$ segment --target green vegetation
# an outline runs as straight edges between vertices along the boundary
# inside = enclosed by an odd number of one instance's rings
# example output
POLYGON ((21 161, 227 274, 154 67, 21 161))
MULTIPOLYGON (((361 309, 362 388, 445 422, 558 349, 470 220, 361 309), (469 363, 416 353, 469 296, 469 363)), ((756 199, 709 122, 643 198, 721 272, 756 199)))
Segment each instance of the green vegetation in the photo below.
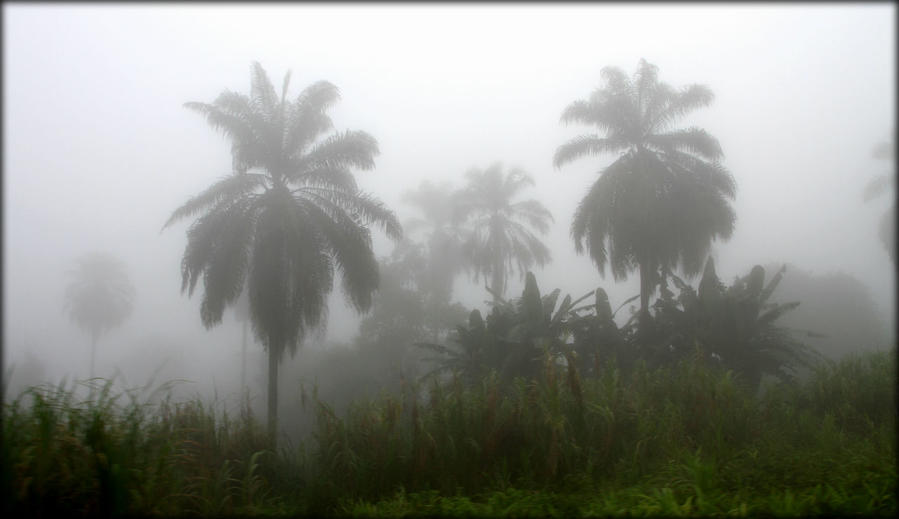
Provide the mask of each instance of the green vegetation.
POLYGON ((306 442, 271 452, 264 429, 246 410, 236 417, 196 401, 177 404, 134 391, 112 396, 109 383, 80 402, 73 387, 35 387, 3 407, 2 480, 5 513, 47 515, 60 511, 88 514, 194 515, 265 514, 549 516, 638 515, 789 515, 858 513, 891 516, 897 513, 895 451, 895 350, 848 358, 837 364, 822 364, 802 384, 772 383, 761 397, 742 389, 738 376, 694 357, 652 370, 640 362, 628 376, 608 363, 598 376, 579 377, 577 371, 545 359, 543 373, 535 379, 518 378, 505 388, 494 374, 477 384, 465 385, 458 378, 407 386, 402 393, 356 403, 341 417, 311 394, 306 404, 316 416, 316 428, 306 442))
MULTIPOLYGON (((242 406, 235 412, 200 400, 172 403, 166 386, 113 392, 113 384, 34 386, 3 406, 2 489, 5 514, 162 515, 471 515, 496 516, 896 514, 896 350, 864 354, 833 363, 808 347, 780 319, 801 303, 773 301, 784 267, 768 278, 761 265, 726 286, 708 255, 713 241, 733 233, 735 181, 719 161, 723 153, 716 139, 700 128, 672 129, 681 116, 712 102, 712 91, 697 84, 678 90, 658 81, 656 67, 642 60, 632 79, 616 68, 603 69, 604 87, 564 110, 563 121, 595 125, 605 136, 582 135, 557 149, 556 167, 586 155, 617 153, 578 205, 570 228, 577 252, 587 251, 602 273, 607 265, 617 280, 639 270, 641 292, 615 309, 600 287, 576 298, 554 290, 542 295, 531 267, 547 265, 552 253, 539 236, 548 233, 554 218, 538 199, 515 200, 533 180, 519 169, 472 169, 463 189, 425 183, 402 198, 421 213, 422 242, 405 239, 395 213, 357 186, 352 169, 373 169, 378 143, 365 132, 335 133, 327 111, 339 97, 335 85, 319 81, 288 101, 289 72, 279 94, 258 62, 253 64, 250 96, 225 90, 213 103, 187 103, 232 142, 233 172, 175 210, 165 226, 192 218, 182 262, 182 290, 191 294, 202 279, 201 320, 206 327, 217 325, 230 305, 243 325, 242 406), (339 277, 347 300, 360 312, 370 310, 351 349, 323 351, 314 368, 325 380, 310 393, 300 384, 301 399, 282 428, 277 425, 278 366, 327 315, 327 297, 339 277), (267 428, 252 415, 245 383, 247 331, 251 328, 268 355, 267 428), (490 312, 466 309, 452 300, 454 279, 463 269, 489 283, 490 312), (397 243, 391 257, 375 260, 370 227, 378 226, 397 243), (505 300, 509 276, 517 269, 526 279, 521 297, 505 300), (621 325, 615 314, 639 297, 639 311, 621 325), (674 272, 701 277, 695 288, 674 272), (427 366, 416 354, 437 353, 427 366)), ((71 315, 95 336, 121 321, 130 309, 130 285, 118 283, 123 300, 98 320, 86 314, 108 308, 103 289, 69 289, 71 315)))

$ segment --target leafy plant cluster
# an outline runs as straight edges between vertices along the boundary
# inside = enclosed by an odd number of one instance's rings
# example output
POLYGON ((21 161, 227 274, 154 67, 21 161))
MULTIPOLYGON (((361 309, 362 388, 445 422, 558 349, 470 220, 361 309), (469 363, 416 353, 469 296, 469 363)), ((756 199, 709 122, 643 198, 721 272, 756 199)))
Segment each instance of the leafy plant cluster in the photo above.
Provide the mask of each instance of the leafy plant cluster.
POLYGON ((542 360, 546 356, 585 375, 598 375, 607 362, 629 373, 640 360, 652 367, 672 364, 693 355, 733 372, 749 389, 758 390, 764 374, 791 381, 800 369, 809 368, 822 358, 797 339, 792 331, 777 324, 778 318, 798 306, 798 302, 774 303, 769 300, 786 270, 781 268, 766 284, 764 268, 758 266, 727 288, 717 277, 713 262, 709 258, 697 290, 669 271, 660 281, 660 296, 652 307, 649 319, 637 320, 638 313, 620 327, 614 319, 621 306, 613 312, 605 290, 599 288, 575 300, 568 295, 559 301, 560 289, 541 296, 534 274, 528 272, 522 296, 512 301, 498 298, 485 320, 477 309, 470 313, 467 325, 457 326, 448 345, 420 341, 419 346, 436 352, 436 368, 429 373, 456 372, 468 383, 476 383, 495 370, 504 381, 519 377, 532 378, 540 374, 542 360), (676 296, 668 287, 669 279, 679 292, 676 296))

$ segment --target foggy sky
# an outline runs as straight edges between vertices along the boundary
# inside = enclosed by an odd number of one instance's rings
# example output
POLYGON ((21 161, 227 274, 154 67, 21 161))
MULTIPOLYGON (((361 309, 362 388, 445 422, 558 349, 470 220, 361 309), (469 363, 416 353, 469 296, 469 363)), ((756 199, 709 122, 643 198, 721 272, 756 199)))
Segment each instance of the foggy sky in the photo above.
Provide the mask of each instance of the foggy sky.
MULTIPOLYGON (((679 126, 700 126, 718 138, 737 184, 736 229, 731 240, 713 246, 720 276, 728 282, 758 263, 789 262, 812 272, 846 271, 866 284, 885 317, 894 315, 894 269, 877 236, 877 224, 889 197, 862 204, 864 184, 893 166, 870 155, 895 127, 895 6, 886 4, 818 5, 431 5, 21 5, 3 4, 4 360, 20 360, 26 344, 55 367, 52 375, 85 371, 88 340, 63 314, 64 273, 81 254, 102 249, 124 260, 137 291, 134 313, 124 326, 111 332, 98 349, 98 366, 139 362, 145 347, 171 352, 211 376, 226 376, 236 358, 240 336, 228 313, 220 327, 204 331, 199 318, 200 290, 190 299, 180 294, 180 264, 188 222, 159 231, 175 207, 230 171, 230 143, 182 105, 186 101, 210 102, 224 89, 248 93, 250 62, 258 59, 279 88, 286 70, 293 69, 290 96, 319 79, 333 82, 343 97, 330 113, 337 130, 365 130, 380 142, 376 169, 357 173, 361 188, 378 196, 404 219, 413 214, 399 196, 425 179, 461 184, 466 170, 499 161, 526 169, 535 179, 537 187, 522 194, 543 201, 556 218, 547 242, 554 261, 536 275, 542 291, 559 288, 575 297, 603 285, 615 306, 638 291, 637 275, 622 284, 600 276, 588 257, 576 255, 568 231, 575 206, 612 156, 585 158, 557 170, 551 164, 556 146, 595 128, 559 125, 561 110, 601 85, 600 70, 610 64, 632 74, 641 57, 658 66, 660 80, 675 86, 704 83, 717 95, 713 104, 681 120, 679 126)), ((342 304, 339 287, 332 298, 329 337, 346 342, 354 336, 358 319, 342 304)), ((481 306, 489 294, 460 276, 456 298, 468 306, 481 306)), ((376 254, 388 255, 392 244, 375 232, 376 254)), ((522 282, 512 277, 507 296, 519 296, 522 282)))

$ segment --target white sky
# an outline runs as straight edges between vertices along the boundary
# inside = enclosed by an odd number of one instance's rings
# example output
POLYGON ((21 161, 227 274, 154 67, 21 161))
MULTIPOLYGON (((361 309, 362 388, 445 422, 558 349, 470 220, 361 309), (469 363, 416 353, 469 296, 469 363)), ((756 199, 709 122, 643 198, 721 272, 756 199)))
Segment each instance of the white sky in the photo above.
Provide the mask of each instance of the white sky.
MULTIPOLYGON (((587 256, 576 256, 568 231, 574 207, 610 157, 584 159, 554 171, 552 152, 569 138, 594 129, 558 124, 562 108, 600 86, 600 69, 611 64, 632 73, 641 57, 660 67, 660 79, 675 86, 704 83, 716 93, 716 102, 681 121, 683 126, 700 125, 719 139, 738 185, 736 231, 731 241, 715 246, 719 272, 728 280, 757 264, 783 260, 814 272, 842 270, 863 280, 886 315, 893 316, 895 274, 875 232, 888 198, 862 205, 862 190, 870 177, 890 170, 891 164, 871 158, 871 150, 895 128, 895 6, 890 4, 624 5, 374 5, 68 5, 3 3, 4 340, 7 360, 19 358, 26 339, 40 356, 57 361, 61 373, 86 366, 86 340, 61 312, 64 272, 84 251, 107 250, 127 262, 139 295, 132 320, 109 337, 108 363, 125 363, 144 354, 120 345, 155 340, 169 343, 182 359, 215 373, 204 355, 234 350, 240 339, 231 323, 207 332, 199 323, 199 297, 180 296, 180 263, 186 223, 159 234, 171 210, 230 169, 229 144, 182 104, 187 101, 212 101, 223 89, 249 91, 249 62, 259 60, 277 86, 292 68, 292 93, 323 78, 340 87, 343 99, 331 113, 337 128, 367 130, 381 143, 376 170, 359 174, 360 184, 405 216, 411 213, 399 203, 400 193, 426 179, 460 182, 466 169, 498 160, 525 168, 538 184, 527 196, 541 199, 557 219, 548 241, 555 261, 536 276, 543 291, 559 287, 576 297, 602 284, 615 305, 637 292, 636 278, 618 285, 600 277, 587 256)), ((341 341, 353 338, 356 325, 340 302, 338 290, 332 304, 330 334, 341 341)), ((474 306, 488 296, 460 277, 457 287, 462 302, 474 306)), ((387 255, 390 243, 378 235, 376 252, 387 255)), ((516 281, 508 294, 521 292, 516 281)))

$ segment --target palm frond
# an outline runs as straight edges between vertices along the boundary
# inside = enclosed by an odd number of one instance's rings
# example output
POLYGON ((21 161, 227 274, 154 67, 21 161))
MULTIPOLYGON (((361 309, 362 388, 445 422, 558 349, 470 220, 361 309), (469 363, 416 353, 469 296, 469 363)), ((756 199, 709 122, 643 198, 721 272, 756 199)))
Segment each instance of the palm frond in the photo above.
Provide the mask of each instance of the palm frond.
POLYGON ((315 226, 323 236, 337 268, 341 275, 345 295, 350 299, 357 311, 367 311, 371 304, 371 298, 379 283, 378 265, 371 248, 371 238, 367 229, 358 225, 356 221, 343 211, 332 207, 330 211, 316 204, 304 204, 304 208, 310 218, 315 222, 315 226))
POLYGON ((293 184, 302 186, 307 185, 322 187, 332 187, 346 191, 354 192, 358 190, 358 185, 353 174, 349 168, 340 166, 323 165, 299 172, 295 172, 287 176, 289 182, 293 184))
POLYGON ((264 185, 265 177, 258 174, 245 173, 241 174, 234 174, 223 177, 198 195, 190 199, 184 204, 175 210, 163 226, 162 231, 177 221, 194 215, 212 206, 222 203, 227 203, 252 192, 257 188, 264 185))
MULTIPOLYGON (((502 196, 510 199, 515 196, 518 192, 527 187, 533 187, 535 184, 533 177, 519 167, 512 167, 507 170, 506 174, 503 178, 501 186, 501 190, 502 196)), ((501 169, 501 166, 496 167, 501 169)))
POLYGON ((204 294, 201 306, 201 318, 205 327, 209 328, 221 322, 225 307, 234 303, 242 292, 247 268, 254 224, 252 212, 248 210, 249 203, 238 203, 221 215, 222 225, 219 235, 215 236, 209 256, 209 260, 205 265, 203 278, 204 294))
POLYGON ((525 221, 533 228, 544 234, 549 231, 549 224, 555 221, 550 211, 541 203, 535 199, 529 199, 524 201, 517 202, 509 206, 511 216, 525 221))
POLYGON ((292 105, 286 124, 284 150, 290 155, 298 155, 319 135, 333 128, 333 123, 325 112, 339 100, 339 92, 336 86, 326 81, 319 81, 304 89, 292 105))
POLYGON ((633 86, 630 80, 624 72, 620 68, 608 66, 602 69, 600 75, 606 82, 607 88, 612 92, 616 94, 624 94, 630 96, 633 92, 633 86))
POLYGON ((299 170, 327 167, 332 168, 355 167, 365 170, 373 169, 374 165, 374 157, 379 154, 377 141, 367 133, 359 131, 348 131, 341 134, 334 134, 311 149, 305 157, 298 162, 299 170))
POLYGON ((666 108, 659 113, 653 124, 660 129, 664 129, 673 122, 696 109, 708 106, 714 101, 714 94, 707 86, 695 84, 682 88, 670 102, 666 108))
POLYGON ((236 115, 225 111, 218 106, 200 102, 186 102, 183 106, 198 113, 205 116, 207 123, 215 129, 221 131, 234 142, 249 143, 254 140, 254 133, 248 122, 245 118, 236 115))
POLYGON ((282 107, 286 104, 286 96, 290 81, 292 73, 292 71, 288 70, 285 75, 284 79, 282 83, 282 88, 281 99, 280 103, 282 107))
POLYGON ((553 158, 553 165, 557 168, 582 157, 600 155, 606 153, 614 153, 622 150, 628 145, 624 142, 615 138, 602 138, 596 135, 583 135, 573 139, 557 148, 553 158))
MULTIPOLYGON (((640 60, 632 82, 635 87, 638 97, 642 100, 644 105, 650 101, 655 93, 655 88, 658 83, 658 67, 649 63, 644 59, 641 58, 640 60)), ((641 110, 645 110, 644 106, 640 106, 641 110)))
POLYGON ((253 104, 270 118, 272 117, 276 110, 278 99, 275 89, 266 72, 258 62, 253 62, 251 76, 251 99, 253 104))
POLYGON ((388 209, 383 203, 372 196, 364 193, 346 191, 341 189, 306 186, 295 191, 295 194, 308 199, 332 212, 339 210, 351 215, 356 223, 362 225, 376 225, 383 230, 388 237, 394 240, 401 240, 404 232, 394 212, 388 209))
POLYGON ((722 151, 720 145, 717 140, 704 130, 696 127, 692 127, 684 130, 676 130, 665 133, 651 135, 647 137, 647 142, 665 151, 681 151, 695 154, 707 160, 718 160, 722 155, 722 151))

